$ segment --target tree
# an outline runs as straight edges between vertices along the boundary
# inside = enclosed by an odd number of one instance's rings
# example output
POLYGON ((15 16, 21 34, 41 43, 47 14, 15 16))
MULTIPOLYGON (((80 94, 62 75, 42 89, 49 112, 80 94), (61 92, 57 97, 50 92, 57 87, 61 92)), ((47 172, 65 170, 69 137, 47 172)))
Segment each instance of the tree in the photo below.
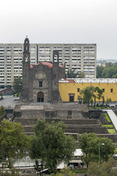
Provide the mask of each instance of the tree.
POLYGON ((75 70, 69 69, 66 75, 67 78, 77 78, 78 76, 78 72, 75 72, 75 70))
POLYGON ((104 67, 102 66, 97 66, 96 70, 97 78, 102 78, 102 75, 104 67))
POLYGON ((112 141, 111 139, 98 137, 95 133, 84 133, 79 136, 79 143, 80 147, 82 150, 83 154, 83 158, 82 158, 87 165, 88 168, 89 163, 92 161, 98 161, 100 156, 100 160, 101 162, 103 161, 107 161, 109 159, 109 155, 110 155, 114 154, 115 146, 112 141))
POLYGON ((78 96, 78 103, 81 104, 82 104, 82 98, 79 94, 78 96))
POLYGON ((14 157, 23 157, 24 153, 27 151, 29 144, 29 138, 28 136, 24 134, 24 131, 22 125, 18 123, 14 123, 6 120, 5 118, 0 124, 0 162, 7 161, 8 159, 8 167, 11 168, 12 168, 13 161, 14 157))
POLYGON ((17 172, 19 171, 17 170, 14 168, 10 170, 5 170, 1 169, 0 172, 0 176, 19 176, 21 175, 17 172))
POLYGON ((95 89, 94 86, 89 86, 81 90, 80 94, 83 96, 83 102, 87 104, 89 107, 90 102, 91 104, 92 97, 93 99, 95 89))
POLYGON ((108 161, 104 162, 99 166, 98 163, 94 162, 91 162, 88 168, 87 174, 91 176, 100 176, 98 175, 103 176, 117 176, 117 168, 115 169, 112 168, 112 167, 117 165, 117 161, 111 157, 110 157, 108 161))
POLYGON ((103 95, 102 97, 102 105, 106 104, 105 103, 105 99, 103 95))
POLYGON ((84 72, 80 72, 78 76, 78 78, 85 78, 85 73, 84 72))
POLYGON ((47 168, 52 172, 55 172, 56 170, 57 165, 61 163, 63 161, 68 162, 70 159, 75 149, 75 142, 73 138, 64 134, 65 127, 63 123, 61 122, 58 123, 52 122, 50 124, 45 122, 45 121, 38 120, 35 126, 34 127, 35 134, 32 138, 31 144, 30 153, 31 158, 36 159, 41 159, 43 165, 43 162, 47 168))
POLYGON ((101 66, 97 66, 97 78, 117 78, 117 63, 114 63, 114 64, 110 62, 111 63, 106 63, 106 66, 105 67, 101 66))
POLYGON ((21 77, 16 77, 14 78, 13 87, 15 91, 18 95, 19 96, 20 91, 21 93, 22 87, 22 81, 21 77))
POLYGON ((96 86, 95 91, 97 91, 97 97, 99 100, 100 103, 101 96, 102 98, 103 90, 98 87, 97 88, 96 86))
POLYGON ((3 99, 3 94, 0 90, 0 100, 3 99))
POLYGON ((111 102, 111 98, 107 98, 107 105, 111 102))
POLYGON ((6 115, 5 108, 5 107, 1 106, 0 109, 0 121, 3 117, 4 119, 5 113, 6 115))
POLYGON ((57 174, 52 174, 52 176, 76 176, 76 174, 69 168, 65 169, 60 170, 60 172, 55 173, 57 174))

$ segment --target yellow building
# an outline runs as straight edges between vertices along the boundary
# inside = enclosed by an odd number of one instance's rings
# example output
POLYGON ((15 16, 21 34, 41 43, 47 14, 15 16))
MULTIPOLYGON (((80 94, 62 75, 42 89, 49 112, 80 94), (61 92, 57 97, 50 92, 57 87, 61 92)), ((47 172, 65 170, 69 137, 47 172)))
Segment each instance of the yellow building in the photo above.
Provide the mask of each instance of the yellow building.
MULTIPOLYGON (((101 78, 99 79, 91 78, 93 79, 87 78, 70 78, 68 79, 61 79, 59 82, 59 89, 61 97, 63 102, 77 102, 78 100, 78 96, 80 95, 80 91, 86 87, 91 86, 98 87, 103 90, 103 95, 105 99, 106 102, 110 97, 112 102, 117 102, 117 79, 108 79, 110 78, 105 79, 101 78)), ((97 98, 96 101, 99 101, 97 98)), ((102 99, 99 100, 102 101, 102 99)))

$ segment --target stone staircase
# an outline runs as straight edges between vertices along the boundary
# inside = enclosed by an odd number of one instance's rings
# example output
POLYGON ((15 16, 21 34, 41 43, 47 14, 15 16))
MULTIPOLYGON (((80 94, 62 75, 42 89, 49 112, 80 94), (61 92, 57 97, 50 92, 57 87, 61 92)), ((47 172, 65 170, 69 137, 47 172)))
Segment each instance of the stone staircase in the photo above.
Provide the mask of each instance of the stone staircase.
POLYGON ((95 133, 99 136, 103 137, 107 137, 111 139, 116 143, 117 139, 117 134, 113 135, 109 134, 106 127, 102 127, 101 124, 103 124, 104 119, 105 117, 101 112, 101 111, 95 113, 94 111, 92 115, 92 117, 89 113, 85 106, 72 105, 68 105, 66 104, 61 106, 59 105, 45 105, 38 106, 34 105, 22 106, 24 105, 18 106, 16 107, 14 113, 14 121, 22 124, 27 135, 33 135, 34 133, 34 129, 33 127, 35 123, 36 125, 37 120, 40 119, 47 121, 49 123, 52 121, 58 122, 61 121, 65 123, 66 127, 65 134, 67 134, 72 135, 75 139, 77 143, 78 141, 78 136, 83 133, 87 132, 88 133, 94 132, 95 133), (72 109, 72 113, 73 117, 71 117, 67 116, 67 112, 71 111, 72 109))
MULTIPOLYGON (((66 127, 66 128, 65 132, 68 133, 76 133, 81 134, 85 132, 89 133, 92 132, 99 134, 108 134, 108 132, 106 128, 101 126, 98 122, 98 120, 94 119, 81 119, 83 120, 79 119, 80 120, 76 119, 61 119, 63 120, 57 119, 53 119, 49 118, 51 119, 47 119, 45 120, 49 123, 54 120, 56 122, 57 122, 61 121, 65 123, 66 127)), ((16 122, 20 122, 24 127, 24 131, 25 129, 26 134, 33 134, 34 132, 34 131, 33 127, 37 120, 37 119, 16 118, 15 121, 16 122)))

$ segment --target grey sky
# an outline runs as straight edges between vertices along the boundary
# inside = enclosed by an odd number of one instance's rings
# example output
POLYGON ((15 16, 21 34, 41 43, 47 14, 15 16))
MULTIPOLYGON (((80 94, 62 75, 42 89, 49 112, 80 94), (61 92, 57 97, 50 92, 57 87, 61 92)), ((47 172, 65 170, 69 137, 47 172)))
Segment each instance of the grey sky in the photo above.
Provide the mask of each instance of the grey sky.
POLYGON ((0 43, 22 43, 27 34, 31 43, 97 43, 97 59, 117 59, 117 0, 1 0, 0 7, 0 43))

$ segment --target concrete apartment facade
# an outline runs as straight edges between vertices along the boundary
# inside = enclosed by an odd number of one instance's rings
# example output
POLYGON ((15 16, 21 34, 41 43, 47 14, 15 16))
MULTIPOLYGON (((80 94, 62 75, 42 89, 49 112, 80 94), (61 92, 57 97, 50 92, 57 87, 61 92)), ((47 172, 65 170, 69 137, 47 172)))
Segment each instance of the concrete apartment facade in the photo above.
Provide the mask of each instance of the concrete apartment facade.
POLYGON ((39 61, 52 61, 52 56, 53 50, 58 50, 59 52, 59 63, 62 64, 62 63, 65 64, 65 68, 66 72, 70 69, 72 69, 76 71, 77 72, 81 72, 81 71, 85 73, 85 77, 88 78, 95 78, 96 76, 96 44, 38 44, 38 55, 39 61))
MULTIPOLYGON (((59 52, 59 63, 61 64, 65 64, 65 68, 66 72, 70 69, 72 69, 80 73, 81 71, 85 73, 85 77, 88 78, 95 78, 96 76, 96 44, 30 44, 30 64, 35 65, 39 62, 43 61, 52 62, 53 54, 53 50, 58 50, 59 52)), ((12 86, 13 85, 14 77, 18 76, 22 76, 22 62, 24 47, 23 49, 23 44, 12 43, 10 44, 0 44, 0 87, 8 86, 12 86)))
MULTIPOLYGON (((23 52, 24 48, 23 44, 0 44, 0 87, 8 86, 12 86, 13 85, 14 77, 20 76, 21 78, 22 76, 22 64, 23 52)), ((35 44, 31 44, 30 47, 30 52, 31 64, 37 64, 37 45, 35 44)))

